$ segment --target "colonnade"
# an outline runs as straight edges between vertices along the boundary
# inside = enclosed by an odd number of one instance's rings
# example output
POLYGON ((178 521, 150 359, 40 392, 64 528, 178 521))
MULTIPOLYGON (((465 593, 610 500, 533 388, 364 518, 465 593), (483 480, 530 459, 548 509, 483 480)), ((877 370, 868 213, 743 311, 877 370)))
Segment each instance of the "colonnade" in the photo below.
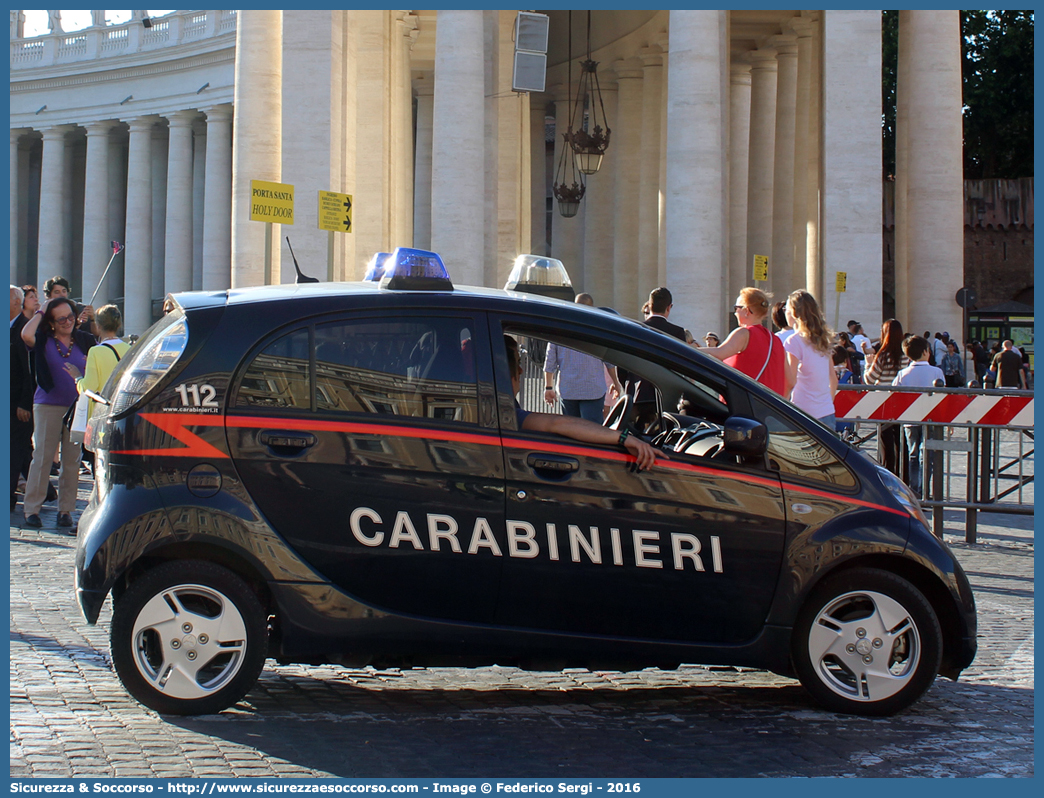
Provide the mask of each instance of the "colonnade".
POLYGON ((17 128, 11 130, 11 219, 10 256, 12 281, 40 283, 59 273, 73 281, 73 294, 87 301, 97 288, 96 307, 118 298, 125 305, 126 327, 140 332, 152 322, 154 297, 170 291, 229 288, 230 226, 228 215, 232 168, 231 104, 197 109, 182 109, 164 116, 152 115, 49 126, 40 130, 17 128), (31 175, 38 174, 38 222, 27 218, 31 175), (113 239, 127 245, 99 287, 103 271, 112 254, 113 239), (36 273, 30 274, 25 267, 30 249, 36 248, 36 273), (73 173, 73 163, 82 163, 82 178, 73 173), (34 174, 29 162, 39 159, 39 172, 34 174))
MULTIPOLYGON (((110 239, 126 240, 127 251, 95 301, 122 296, 129 331, 144 330, 166 291, 227 288, 293 280, 293 267, 280 253, 287 234, 305 271, 329 279, 358 279, 371 253, 409 244, 441 252, 458 283, 502 286, 515 254, 544 251, 565 261, 577 288, 633 317, 650 289, 663 283, 674 291, 677 320, 694 329, 728 329, 733 295, 752 280, 753 255, 769 257, 768 287, 779 297, 800 286, 815 292, 825 310, 875 326, 882 315, 881 32, 879 11, 771 12, 655 11, 593 52, 612 138, 600 172, 589 177, 580 213, 569 219, 552 212, 549 241, 547 203, 580 67, 552 60, 546 94, 511 92, 513 11, 239 11, 229 73, 207 103, 191 104, 180 90, 131 115, 110 107, 85 120, 12 108, 11 277, 41 282, 53 273, 74 274, 88 297, 108 257, 110 239), (296 189, 295 225, 274 225, 272 273, 264 273, 265 226, 249 220, 249 182, 252 178, 292 184, 296 189), (353 196, 353 230, 347 234, 318 231, 317 190, 340 191, 353 196), (556 133, 551 164, 544 139, 548 108, 553 108, 556 133), (848 287, 838 303, 834 274, 847 272, 848 287)), ((957 12, 913 11, 901 14, 896 260, 897 309, 912 328, 960 328, 952 295, 961 284, 960 66, 957 12), (912 280, 929 263, 936 279, 912 280)), ((210 74, 201 60, 191 80, 210 74)))

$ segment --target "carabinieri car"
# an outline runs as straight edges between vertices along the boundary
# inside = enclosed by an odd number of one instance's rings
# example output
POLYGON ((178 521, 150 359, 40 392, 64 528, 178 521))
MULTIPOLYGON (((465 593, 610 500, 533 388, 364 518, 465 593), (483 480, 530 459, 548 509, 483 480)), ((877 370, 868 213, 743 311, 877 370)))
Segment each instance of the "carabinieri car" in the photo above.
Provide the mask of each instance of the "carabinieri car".
POLYGON ((96 623, 107 595, 112 594, 111 657, 126 690, 148 707, 171 714, 214 713, 239 701, 253 686, 268 655, 282 662, 386 666, 513 665, 531 669, 676 667, 682 663, 731 664, 796 676, 818 702, 831 710, 872 715, 892 714, 919 699, 938 673, 956 679, 976 650, 975 607, 968 580, 947 546, 932 535, 915 497, 899 480, 774 393, 668 335, 601 310, 519 291, 453 287, 436 254, 396 249, 380 282, 300 284, 175 295, 169 312, 128 352, 101 394, 105 403, 90 421, 86 442, 96 453, 96 489, 79 525, 76 571, 77 597, 88 624, 96 623), (629 392, 608 414, 606 425, 640 436, 658 450, 655 466, 639 471, 625 449, 520 429, 505 335, 518 342, 523 365, 523 405, 547 407, 526 397, 526 382, 542 382, 542 353, 550 342, 586 353, 656 387, 657 417, 639 430, 629 392))

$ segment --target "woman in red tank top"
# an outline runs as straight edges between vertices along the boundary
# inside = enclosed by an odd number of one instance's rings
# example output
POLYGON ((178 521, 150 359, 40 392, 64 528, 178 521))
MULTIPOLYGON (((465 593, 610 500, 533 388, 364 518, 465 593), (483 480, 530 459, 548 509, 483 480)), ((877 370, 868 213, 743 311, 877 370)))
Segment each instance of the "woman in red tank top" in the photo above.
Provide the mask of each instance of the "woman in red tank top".
POLYGON ((734 307, 735 316, 740 326, 733 330, 719 346, 701 348, 700 352, 714 356, 783 396, 786 392, 785 352, 781 343, 763 324, 770 309, 769 295, 757 288, 747 287, 742 289, 734 307))

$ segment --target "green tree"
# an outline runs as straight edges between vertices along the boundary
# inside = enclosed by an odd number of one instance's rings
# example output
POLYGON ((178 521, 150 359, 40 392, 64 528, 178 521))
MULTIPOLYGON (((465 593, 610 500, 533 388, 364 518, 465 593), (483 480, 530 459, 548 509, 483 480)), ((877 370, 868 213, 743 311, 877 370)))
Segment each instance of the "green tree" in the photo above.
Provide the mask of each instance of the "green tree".
MULTIPOLYGON (((1033 99, 1034 11, 995 11, 973 10, 961 12, 963 101, 964 105, 964 178, 1012 178, 1033 176, 1033 99)), ((895 173, 895 133, 898 48, 898 11, 884 11, 882 18, 882 100, 883 170, 887 176, 895 173)))
POLYGON ((991 11, 961 11, 964 96, 965 178, 1012 178, 1032 176, 1034 136, 1033 111, 1034 12, 1013 10, 991 11))
POLYGON ((899 10, 884 10, 882 14, 882 66, 883 88, 882 93, 883 163, 885 175, 894 175, 896 170, 896 112, 897 102, 896 97, 898 54, 898 32, 899 10))

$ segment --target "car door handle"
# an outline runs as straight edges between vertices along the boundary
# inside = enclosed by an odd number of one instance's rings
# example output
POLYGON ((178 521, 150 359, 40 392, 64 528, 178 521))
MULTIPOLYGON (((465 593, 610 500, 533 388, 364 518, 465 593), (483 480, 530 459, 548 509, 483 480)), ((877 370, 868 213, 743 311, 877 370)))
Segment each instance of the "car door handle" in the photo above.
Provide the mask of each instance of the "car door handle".
POLYGON ((263 445, 276 449, 293 450, 299 451, 312 447, 316 442, 316 437, 308 432, 277 430, 265 430, 258 433, 258 441, 263 445))
POLYGON ((559 475, 575 472, 579 470, 579 462, 576 458, 564 457, 555 455, 535 453, 530 453, 527 458, 527 464, 535 470, 552 472, 559 475))

